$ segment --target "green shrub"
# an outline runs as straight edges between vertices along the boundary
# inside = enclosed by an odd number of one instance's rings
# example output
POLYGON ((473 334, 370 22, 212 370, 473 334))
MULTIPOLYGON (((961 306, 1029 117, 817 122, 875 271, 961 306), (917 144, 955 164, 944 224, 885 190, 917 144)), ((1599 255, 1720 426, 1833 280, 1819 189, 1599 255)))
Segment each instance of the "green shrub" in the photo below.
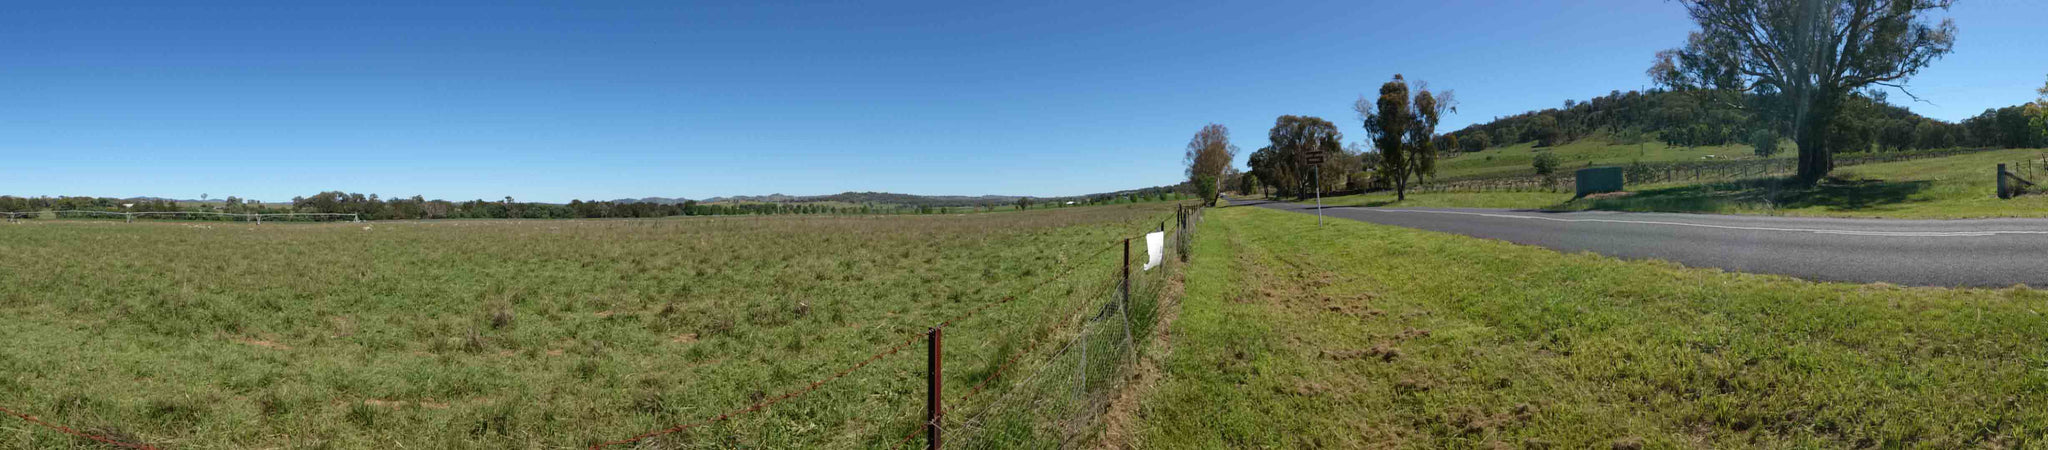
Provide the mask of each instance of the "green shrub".
POLYGON ((1537 174, 1542 175, 1552 175, 1560 165, 1560 160, 1554 153, 1547 151, 1542 151, 1537 154, 1533 160, 1532 164, 1537 174))
POLYGON ((1760 157, 1768 157, 1777 153, 1779 149, 1779 144, 1780 136, 1775 132, 1768 129, 1760 129, 1751 133, 1749 141, 1753 147, 1756 155, 1760 157))

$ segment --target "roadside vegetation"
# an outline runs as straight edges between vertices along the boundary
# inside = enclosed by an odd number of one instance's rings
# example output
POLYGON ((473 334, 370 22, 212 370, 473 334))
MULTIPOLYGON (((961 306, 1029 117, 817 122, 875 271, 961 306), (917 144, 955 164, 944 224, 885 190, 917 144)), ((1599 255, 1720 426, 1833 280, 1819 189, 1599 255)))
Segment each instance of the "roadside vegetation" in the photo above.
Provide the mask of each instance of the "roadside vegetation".
POLYGON ((1319 228, 1313 216, 1248 207, 1213 209, 1197 239, 1162 381, 1144 404, 1143 445, 1152 448, 1712 448, 1743 447, 2026 448, 2048 433, 2048 412, 2034 406, 2047 388, 2047 292, 2025 289, 1950 289, 1826 283, 1616 259, 1353 221, 1333 221, 1319 228))
MULTIPOLYGON (((1607 136, 1595 136, 1552 147, 1536 147, 1534 143, 1521 143, 1468 153, 1458 153, 1439 162, 1436 178, 1457 179, 1537 175, 1535 160, 1546 153, 1556 158, 1558 171, 1565 172, 1591 166, 1626 165, 1632 163, 1743 160, 1759 159, 1750 145, 1732 144, 1694 147, 1673 146, 1653 141, 1626 143, 1607 136)), ((1782 152, 1772 158, 1790 158, 1782 152)))
MULTIPOLYGON (((1034 339, 1057 339, 1067 310, 1107 295, 1117 273, 1115 240, 1153 229, 1173 216, 1173 203, 1145 203, 1009 213, 932 216, 803 216, 577 221, 475 221, 272 225, 41 220, 0 226, 0 335, 0 404, 95 434, 177 448, 576 448, 714 416, 807 385, 952 316, 1030 289, 1035 293, 953 325, 946 334, 949 395, 990 377, 999 363, 1034 339)), ((924 412, 922 347, 877 360, 859 372, 764 411, 660 439, 653 447, 887 447, 910 431, 924 412)), ((86 442, 19 422, 0 428, 0 448, 66 448, 86 442)), ((1157 292, 1157 285, 1138 284, 1139 299, 1157 292)))
POLYGON ((1324 198, 1325 206, 1406 207, 1455 207, 1562 210, 1595 210, 1779 215, 1792 216, 1945 219, 2010 217, 2048 217, 2048 195, 2025 195, 2010 199, 1996 198, 1994 173, 1997 164, 2035 161, 2035 166, 2048 165, 2048 149, 2011 149, 1937 158, 1851 166, 1835 171, 1834 175, 1812 186, 1803 186, 1781 177, 1702 183, 1666 183, 1632 186, 1629 192, 1574 199, 1571 193, 1543 192, 1442 192, 1410 194, 1406 201, 1397 202, 1391 191, 1324 198))

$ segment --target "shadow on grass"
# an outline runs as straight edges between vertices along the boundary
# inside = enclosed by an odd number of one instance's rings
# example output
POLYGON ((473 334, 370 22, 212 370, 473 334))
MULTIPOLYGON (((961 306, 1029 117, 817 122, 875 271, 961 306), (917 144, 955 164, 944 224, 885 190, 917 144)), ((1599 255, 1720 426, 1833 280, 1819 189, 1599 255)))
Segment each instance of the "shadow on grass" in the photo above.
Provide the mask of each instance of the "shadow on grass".
POLYGON ((1932 181, 1890 181, 1870 179, 1828 178, 1813 186, 1803 186, 1788 178, 1766 178, 1695 185, 1641 191, 1625 196, 1577 199, 1546 208, 1553 211, 1594 210, 1664 212, 1722 212, 1735 210, 1823 208, 1834 211, 1883 211, 1910 202, 1913 195, 1931 187, 1932 181))

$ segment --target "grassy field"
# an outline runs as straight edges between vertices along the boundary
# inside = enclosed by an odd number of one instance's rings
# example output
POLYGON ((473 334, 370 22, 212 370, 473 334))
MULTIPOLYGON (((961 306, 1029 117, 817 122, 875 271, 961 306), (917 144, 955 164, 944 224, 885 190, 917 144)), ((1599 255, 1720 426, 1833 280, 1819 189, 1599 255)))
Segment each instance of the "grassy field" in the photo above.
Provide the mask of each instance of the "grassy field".
POLYGON ((1832 179, 1810 188, 1788 186, 1781 178, 1692 184, 1674 183, 1633 187, 1627 196, 1574 200, 1569 193, 1525 192, 1464 192, 1410 194, 1405 202, 1396 202, 1391 192, 1324 198, 1325 205, 1350 206, 1467 207, 1521 209, 1643 211, 1838 217, 1873 217, 1929 219, 2011 217, 2048 217, 2048 195, 2029 195, 2007 200, 1996 199, 1993 172, 1997 163, 2043 158, 2048 149, 2015 149, 1947 157, 1843 167, 1836 170, 1832 179))
MULTIPOLYGON (((1026 343, 1058 339, 1073 319, 1058 314, 1107 296, 1120 257, 1113 240, 1148 231, 1173 215, 1170 202, 988 214, 867 217, 792 216, 639 220, 515 221, 277 225, 42 221, 0 226, 0 365, 0 405, 94 433, 177 448, 577 448, 711 416, 807 385, 957 314, 1020 292, 1034 293, 950 326, 946 337, 949 393, 990 377, 997 363, 1026 343)), ((894 443, 921 420, 924 403, 923 346, 918 344, 812 392, 763 411, 657 440, 657 447, 883 447, 894 443)), ((60 448, 90 444, 11 418, 0 418, 0 448, 60 448)), ((1157 291, 1140 279, 1139 293, 1157 291)))
MULTIPOLYGON (((1688 148, 1668 146, 1654 140, 1636 144, 1618 144, 1601 134, 1551 148, 1536 148, 1532 142, 1492 148, 1478 152, 1461 154, 1437 162, 1438 175, 1446 179, 1489 176, 1534 175, 1533 160, 1538 151, 1550 151, 1558 155, 1562 167, 1569 169, 1595 165, 1623 165, 1635 162, 1660 162, 1695 161, 1707 159, 1722 160, 1757 159, 1748 145, 1732 145, 1688 148)), ((1790 158, 1790 152, 1782 152, 1773 158, 1790 158)))
POLYGON ((1197 240, 1162 382, 1145 403, 1144 446, 1156 448, 1805 448, 1828 447, 1941 448, 2037 448, 2048 433, 2048 411, 2039 407, 2048 393, 2048 292, 2022 289, 1948 289, 1823 283, 1616 259, 1349 221, 1318 228, 1313 216, 1246 207, 1212 210, 1197 240))

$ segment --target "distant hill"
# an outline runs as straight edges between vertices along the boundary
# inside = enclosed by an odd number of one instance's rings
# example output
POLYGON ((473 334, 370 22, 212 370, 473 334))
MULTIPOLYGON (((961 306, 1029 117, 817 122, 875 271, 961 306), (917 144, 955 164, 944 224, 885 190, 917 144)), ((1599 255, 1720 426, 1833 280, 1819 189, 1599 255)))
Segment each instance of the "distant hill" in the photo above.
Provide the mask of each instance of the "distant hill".
MULTIPOLYGON (((1455 151, 1468 152, 1532 142, 1538 148, 1559 146, 1600 134, 1618 143, 1629 144, 1650 141, 1681 147, 1697 147, 1745 144, 1754 140, 1753 133, 1768 130, 1789 138, 1789 127, 1781 123, 1764 123, 1754 112, 1772 100, 1758 95, 1696 91, 1670 91, 1654 89, 1646 91, 1617 91, 1585 101, 1566 100, 1561 107, 1531 111, 1475 124, 1447 134, 1456 139, 1455 151)), ((1837 151, 1866 151, 1881 145, 1889 148, 1922 147, 1913 141, 1916 133, 1930 134, 1928 146, 1961 144, 1967 137, 1959 125, 1926 118, 1889 102, 1882 93, 1872 96, 1856 93, 1847 98, 1831 132, 1837 151)))
POLYGON ((663 197, 646 197, 637 199, 626 198, 611 200, 615 203, 644 203, 666 205, 682 204, 690 200, 689 199, 680 197, 673 198, 663 197))
MULTIPOLYGON (((777 193, 768 195, 713 197, 700 201, 704 203, 737 202, 760 203, 791 203, 836 202, 859 204, 881 204, 915 206, 950 207, 958 207, 1008 204, 1025 197, 994 195, 970 196, 947 195, 929 196, 908 194, 877 192, 846 192, 830 195, 796 196, 777 193)), ((664 199, 679 201, 683 199, 664 199)), ((1027 197, 1036 199, 1040 197, 1027 197)))

